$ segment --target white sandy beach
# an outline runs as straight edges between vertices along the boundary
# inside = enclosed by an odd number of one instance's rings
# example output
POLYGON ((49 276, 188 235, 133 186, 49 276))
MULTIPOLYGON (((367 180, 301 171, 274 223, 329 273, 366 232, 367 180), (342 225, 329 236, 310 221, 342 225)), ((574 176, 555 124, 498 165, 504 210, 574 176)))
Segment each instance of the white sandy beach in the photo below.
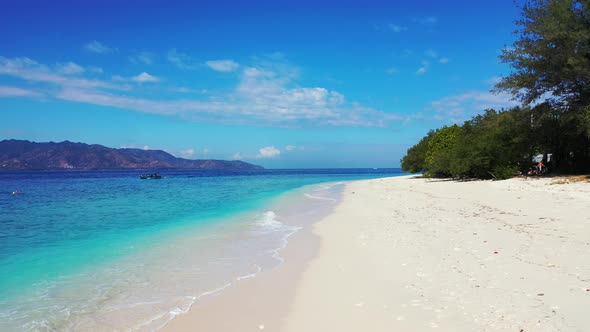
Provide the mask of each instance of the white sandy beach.
POLYGON ((342 202, 331 215, 314 225, 312 232, 299 234, 284 252, 286 263, 282 267, 226 292, 173 321, 165 330, 182 331, 344 331, 590 331, 590 183, 551 184, 553 179, 522 179, 464 182, 429 180, 413 177, 400 177, 354 182, 348 185, 342 202), (312 254, 307 244, 316 242, 320 245, 312 254))

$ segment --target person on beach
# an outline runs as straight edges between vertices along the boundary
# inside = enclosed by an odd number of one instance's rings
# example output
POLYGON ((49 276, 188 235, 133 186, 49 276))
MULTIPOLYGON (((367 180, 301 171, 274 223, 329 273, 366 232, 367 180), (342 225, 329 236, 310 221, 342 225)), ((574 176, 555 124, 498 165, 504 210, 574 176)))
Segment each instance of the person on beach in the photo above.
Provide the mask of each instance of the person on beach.
POLYGON ((545 166, 543 162, 544 161, 540 161, 537 166, 538 171, 538 175, 542 175, 544 170, 545 166))

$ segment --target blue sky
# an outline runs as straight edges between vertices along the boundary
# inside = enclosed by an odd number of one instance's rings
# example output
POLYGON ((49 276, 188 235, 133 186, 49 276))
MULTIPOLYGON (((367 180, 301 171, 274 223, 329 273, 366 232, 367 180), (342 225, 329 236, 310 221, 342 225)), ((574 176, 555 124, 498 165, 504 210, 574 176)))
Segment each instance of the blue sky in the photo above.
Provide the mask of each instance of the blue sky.
POLYGON ((416 142, 430 129, 464 120, 488 107, 501 108, 516 105, 507 95, 488 92, 495 81, 510 70, 497 60, 501 49, 513 43, 514 20, 520 15, 512 0, 490 1, 340 1, 336 2, 226 1, 21 1, 3 6, 0 16, 0 137, 44 141, 67 140, 101 144, 112 147, 135 147, 164 150, 185 158, 239 159, 272 168, 325 167, 397 167, 407 148, 416 142))

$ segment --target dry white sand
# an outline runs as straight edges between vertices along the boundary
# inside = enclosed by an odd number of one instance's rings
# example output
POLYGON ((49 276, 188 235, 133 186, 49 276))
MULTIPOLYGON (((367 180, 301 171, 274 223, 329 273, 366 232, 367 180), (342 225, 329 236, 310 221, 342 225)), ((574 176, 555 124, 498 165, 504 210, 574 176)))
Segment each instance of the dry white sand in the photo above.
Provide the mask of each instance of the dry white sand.
POLYGON ((281 330, 290 332, 333 331, 590 331, 590 182, 551 185, 552 179, 516 179, 495 182, 489 181, 457 182, 403 177, 354 182, 347 187, 343 203, 326 219, 315 225, 314 232, 321 238, 319 254, 312 260, 297 287, 294 302, 281 330))

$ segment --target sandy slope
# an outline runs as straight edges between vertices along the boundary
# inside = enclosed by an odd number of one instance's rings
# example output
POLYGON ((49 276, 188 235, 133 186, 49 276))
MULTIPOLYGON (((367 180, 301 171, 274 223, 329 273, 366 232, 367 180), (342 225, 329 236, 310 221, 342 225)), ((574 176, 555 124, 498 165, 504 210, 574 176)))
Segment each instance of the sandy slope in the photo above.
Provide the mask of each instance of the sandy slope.
POLYGON ((590 184, 585 182, 570 184, 550 185, 551 179, 464 182, 440 181, 403 177, 354 182, 347 187, 343 202, 332 215, 315 225, 314 231, 321 239, 319 253, 310 263, 296 289, 295 298, 282 330, 291 332, 314 331, 497 331, 590 331, 590 184))

